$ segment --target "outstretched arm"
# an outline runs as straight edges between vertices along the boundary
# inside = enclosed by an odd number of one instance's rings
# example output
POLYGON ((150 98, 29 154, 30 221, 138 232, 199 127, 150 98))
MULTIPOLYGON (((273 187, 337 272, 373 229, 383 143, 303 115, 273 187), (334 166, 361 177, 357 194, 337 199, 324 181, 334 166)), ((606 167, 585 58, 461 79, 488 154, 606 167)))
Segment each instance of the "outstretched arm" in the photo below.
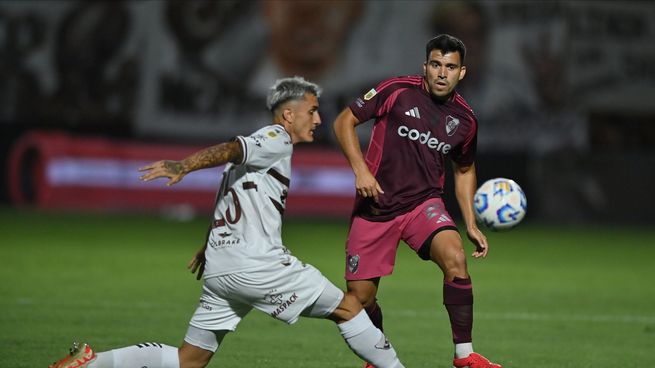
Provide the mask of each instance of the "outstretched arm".
POLYGON ((162 177, 166 177, 170 179, 166 184, 168 186, 172 185, 182 180, 185 175, 193 171, 223 165, 229 162, 241 162, 243 155, 240 143, 236 141, 232 141, 212 146, 197 152, 180 161, 166 160, 158 161, 145 166, 139 169, 139 171, 146 172, 139 178, 144 181, 148 181, 162 177))
POLYGON ((336 119, 334 125, 334 130, 338 141, 344 154, 349 162, 355 175, 355 184, 357 192, 363 197, 373 197, 377 203, 379 194, 384 193, 379 184, 366 165, 361 149, 358 136, 355 127, 360 123, 349 108, 345 108, 336 119))
POLYGON ((475 244, 476 250, 473 254, 474 257, 486 257, 489 248, 486 237, 478 228, 473 210, 473 200, 477 185, 477 179, 475 165, 463 166, 454 163, 453 166, 455 190, 456 197, 466 226, 468 238, 475 244))

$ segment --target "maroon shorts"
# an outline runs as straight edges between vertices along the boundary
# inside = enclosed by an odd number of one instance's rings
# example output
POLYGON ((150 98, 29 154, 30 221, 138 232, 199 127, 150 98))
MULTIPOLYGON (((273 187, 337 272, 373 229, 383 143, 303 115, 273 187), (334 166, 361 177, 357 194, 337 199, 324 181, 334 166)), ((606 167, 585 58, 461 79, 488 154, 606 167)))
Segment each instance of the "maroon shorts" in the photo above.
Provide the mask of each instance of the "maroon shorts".
POLYGON ((456 226, 444 206, 441 198, 431 198, 409 212, 384 222, 373 222, 354 216, 346 243, 346 269, 345 276, 346 280, 361 280, 384 276, 392 273, 395 262, 396 252, 401 239, 405 242, 423 259, 429 259, 430 243, 435 234, 440 231, 449 229, 457 230, 456 226))

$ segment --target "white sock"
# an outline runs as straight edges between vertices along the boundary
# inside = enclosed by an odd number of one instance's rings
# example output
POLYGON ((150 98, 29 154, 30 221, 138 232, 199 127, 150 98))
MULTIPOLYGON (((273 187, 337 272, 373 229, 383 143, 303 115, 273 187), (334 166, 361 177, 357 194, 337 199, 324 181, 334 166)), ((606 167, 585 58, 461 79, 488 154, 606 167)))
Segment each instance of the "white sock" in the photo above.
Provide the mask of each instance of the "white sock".
POLYGON ((145 367, 150 368, 179 368, 178 349, 170 346, 157 343, 143 343, 135 345, 104 352, 97 353, 97 358, 87 366, 90 368, 141 368, 145 367))
POLYGON ((363 310, 352 319, 338 325, 341 334, 353 352, 377 368, 405 368, 399 360, 395 351, 382 332, 373 325, 365 311, 363 310))
POLYGON ((474 352, 473 350, 473 346, 471 342, 467 343, 463 343, 455 344, 455 358, 464 358, 474 352))

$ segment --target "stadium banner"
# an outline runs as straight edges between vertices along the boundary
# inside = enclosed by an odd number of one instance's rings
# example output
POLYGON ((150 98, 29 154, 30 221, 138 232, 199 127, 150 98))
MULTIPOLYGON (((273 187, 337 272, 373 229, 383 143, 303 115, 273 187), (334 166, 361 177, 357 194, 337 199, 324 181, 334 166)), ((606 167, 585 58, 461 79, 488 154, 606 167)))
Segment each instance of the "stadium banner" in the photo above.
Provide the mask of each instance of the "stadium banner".
MULTIPOLYGON (((109 210, 124 211, 180 211, 190 213, 209 214, 213 209, 215 194, 221 179, 222 167, 201 170, 188 174, 182 182, 170 187, 165 186, 165 178, 146 183, 140 180, 139 168, 151 162, 163 159, 179 160, 202 148, 201 146, 145 143, 100 137, 80 137, 61 132, 32 131, 26 134, 17 141, 10 152, 8 170, 9 189, 12 202, 19 206, 32 206, 45 209, 109 210)), ((291 185, 285 214, 293 216, 314 216, 345 217, 349 216, 354 198, 354 176, 345 158, 336 150, 317 150, 296 146, 293 160, 291 185)))

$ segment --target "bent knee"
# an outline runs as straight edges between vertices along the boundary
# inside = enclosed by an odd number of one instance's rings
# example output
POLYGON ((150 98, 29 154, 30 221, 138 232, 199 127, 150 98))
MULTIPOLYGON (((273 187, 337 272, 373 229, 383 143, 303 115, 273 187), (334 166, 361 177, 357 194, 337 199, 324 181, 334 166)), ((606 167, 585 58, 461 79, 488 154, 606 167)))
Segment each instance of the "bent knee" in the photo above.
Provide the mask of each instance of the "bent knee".
POLYGON ((181 368, 204 368, 208 365, 209 361, 210 360, 200 359, 196 359, 187 357, 185 358, 180 357, 179 366, 181 368))
POLYGON ((448 268, 460 270, 465 271, 467 267, 466 260, 466 255, 463 249, 461 249, 452 252, 446 261, 448 268))
POLYGON ((340 304, 340 308, 346 311, 348 315, 348 320, 352 318, 360 312, 363 308, 362 304, 357 296, 352 293, 348 292, 344 294, 344 298, 340 304))
POLYGON ((462 278, 468 278, 469 276, 468 272, 465 257, 463 260, 455 259, 444 267, 443 274, 444 272, 444 278, 450 281, 455 277, 462 278))
POLYGON ((465 279, 466 279, 470 277, 466 266, 464 265, 462 266, 457 266, 449 267, 444 270, 444 279, 450 281, 451 281, 456 278, 465 279))
POLYGON ((214 353, 210 351, 200 348, 184 342, 182 346, 179 348, 178 353, 180 368, 203 368, 207 366, 212 357, 214 353))
POLYGON ((433 243, 431 258, 442 270, 447 278, 452 278, 452 276, 464 277, 467 273, 467 264, 465 250, 460 245, 446 246, 442 245, 440 246, 433 243))
POLYGON ((348 292, 345 294, 354 296, 357 300, 365 309, 374 305, 376 301, 376 295, 377 289, 374 284, 354 283, 348 282, 348 292))
POLYGON ((360 313, 363 308, 356 296, 351 293, 345 293, 343 298, 337 307, 329 317, 329 318, 338 323, 341 323, 350 320, 360 313))

